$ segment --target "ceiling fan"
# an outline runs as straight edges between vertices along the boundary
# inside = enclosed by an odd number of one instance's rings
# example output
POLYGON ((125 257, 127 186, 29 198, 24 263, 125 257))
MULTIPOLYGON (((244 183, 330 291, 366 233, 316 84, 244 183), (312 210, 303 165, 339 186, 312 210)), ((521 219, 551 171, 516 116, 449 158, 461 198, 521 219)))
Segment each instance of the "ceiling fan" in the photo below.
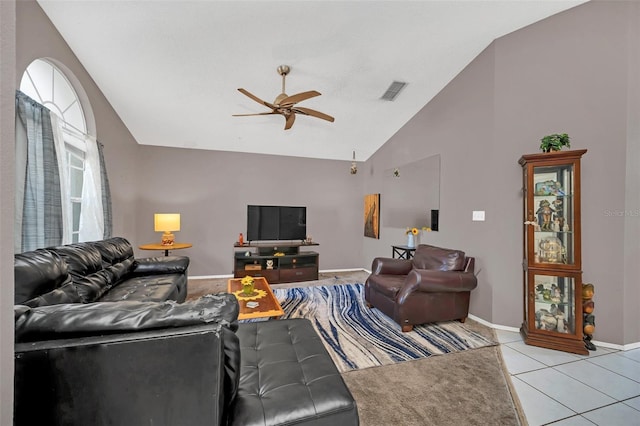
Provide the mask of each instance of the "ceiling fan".
POLYGON ((282 76, 282 93, 276 97, 273 103, 266 102, 242 88, 237 89, 242 93, 257 102, 270 108, 270 112, 247 114, 235 114, 232 116, 246 116, 269 115, 279 114, 284 116, 285 120, 285 125, 284 130, 290 129, 294 123, 296 114, 300 114, 319 118, 330 122, 334 122, 334 117, 312 109, 296 106, 297 103, 307 99, 322 95, 314 90, 300 93, 290 96, 285 93, 285 80, 287 75, 290 71, 290 67, 286 65, 282 65, 277 68, 277 72, 282 76))

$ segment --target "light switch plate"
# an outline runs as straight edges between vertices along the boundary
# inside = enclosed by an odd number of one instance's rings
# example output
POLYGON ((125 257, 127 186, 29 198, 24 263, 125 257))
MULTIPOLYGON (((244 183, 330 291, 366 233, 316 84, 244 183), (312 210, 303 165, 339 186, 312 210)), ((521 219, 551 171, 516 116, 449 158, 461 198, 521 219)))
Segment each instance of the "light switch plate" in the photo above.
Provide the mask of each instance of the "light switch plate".
POLYGON ((472 220, 475 221, 484 221, 485 219, 485 211, 473 211, 472 216, 472 220))

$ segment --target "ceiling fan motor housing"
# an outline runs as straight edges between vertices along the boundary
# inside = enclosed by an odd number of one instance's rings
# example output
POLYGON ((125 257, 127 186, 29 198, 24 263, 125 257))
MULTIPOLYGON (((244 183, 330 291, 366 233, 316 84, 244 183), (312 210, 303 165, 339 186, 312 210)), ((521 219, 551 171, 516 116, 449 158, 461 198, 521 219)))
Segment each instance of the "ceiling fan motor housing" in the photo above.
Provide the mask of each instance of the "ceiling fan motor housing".
POLYGON ((285 76, 290 72, 290 67, 287 65, 280 65, 277 69, 278 74, 284 77, 285 76))

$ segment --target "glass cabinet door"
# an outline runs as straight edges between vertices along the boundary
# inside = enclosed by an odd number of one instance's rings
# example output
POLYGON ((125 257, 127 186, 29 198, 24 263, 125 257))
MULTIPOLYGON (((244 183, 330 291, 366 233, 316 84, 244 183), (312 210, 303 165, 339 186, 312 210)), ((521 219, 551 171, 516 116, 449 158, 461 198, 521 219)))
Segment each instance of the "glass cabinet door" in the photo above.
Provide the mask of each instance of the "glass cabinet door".
POLYGON ((528 262, 530 265, 547 266, 569 265, 574 266, 579 265, 579 255, 575 248, 576 223, 575 212, 574 179, 574 164, 571 162, 559 165, 533 165, 530 169, 531 174, 529 183, 530 193, 527 197, 527 223, 530 229, 526 238, 531 238, 530 250, 528 262))
POLYGON ((562 334, 576 334, 576 299, 575 295, 576 283, 576 277, 570 274, 564 275, 544 274, 539 271, 530 271, 527 275, 529 293, 527 309, 531 311, 528 316, 529 320, 529 329, 562 334))

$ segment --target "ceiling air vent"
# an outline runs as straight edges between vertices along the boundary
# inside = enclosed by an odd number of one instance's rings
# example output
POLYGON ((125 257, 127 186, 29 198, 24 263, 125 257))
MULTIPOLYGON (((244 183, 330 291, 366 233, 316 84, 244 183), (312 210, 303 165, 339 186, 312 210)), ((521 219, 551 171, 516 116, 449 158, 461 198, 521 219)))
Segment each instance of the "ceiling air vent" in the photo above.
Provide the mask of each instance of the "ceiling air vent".
POLYGON ((407 84, 406 82, 393 81, 392 83, 386 91, 382 96, 381 99, 389 101, 393 101, 397 97, 400 92, 407 84))

